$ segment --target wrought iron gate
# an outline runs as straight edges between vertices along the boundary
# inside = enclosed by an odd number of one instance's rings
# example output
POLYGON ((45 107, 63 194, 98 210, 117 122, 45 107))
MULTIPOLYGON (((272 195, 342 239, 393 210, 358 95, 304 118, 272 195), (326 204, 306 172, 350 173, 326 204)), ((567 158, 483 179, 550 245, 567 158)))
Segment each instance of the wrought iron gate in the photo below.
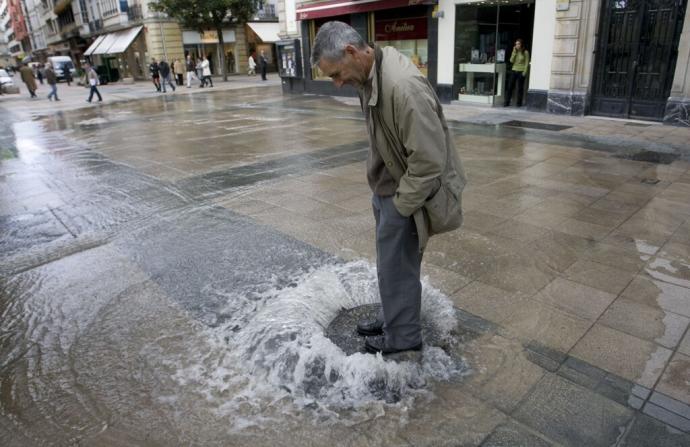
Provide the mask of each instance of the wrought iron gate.
POLYGON ((602 0, 601 22, 598 40, 591 107, 592 114, 616 117, 658 120, 663 119, 666 102, 670 94, 687 0, 602 0))

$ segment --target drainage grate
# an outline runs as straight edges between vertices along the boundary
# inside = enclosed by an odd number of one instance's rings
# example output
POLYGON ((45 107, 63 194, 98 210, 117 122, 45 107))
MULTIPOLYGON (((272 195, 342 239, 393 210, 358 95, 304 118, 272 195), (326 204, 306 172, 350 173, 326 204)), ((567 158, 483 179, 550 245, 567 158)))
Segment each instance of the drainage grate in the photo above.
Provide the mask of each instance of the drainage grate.
POLYGON ((625 123, 625 126, 636 127, 651 127, 651 124, 639 123, 631 122, 627 122, 629 123, 625 123))
POLYGON ((560 125, 534 122, 515 120, 505 122, 501 125, 512 127, 524 128, 544 130, 555 131, 559 131, 571 128, 573 126, 560 125))
POLYGON ((659 164, 670 164, 678 158, 678 154, 658 152, 645 150, 632 153, 625 153, 615 154, 616 157, 630 160, 647 162, 659 164))

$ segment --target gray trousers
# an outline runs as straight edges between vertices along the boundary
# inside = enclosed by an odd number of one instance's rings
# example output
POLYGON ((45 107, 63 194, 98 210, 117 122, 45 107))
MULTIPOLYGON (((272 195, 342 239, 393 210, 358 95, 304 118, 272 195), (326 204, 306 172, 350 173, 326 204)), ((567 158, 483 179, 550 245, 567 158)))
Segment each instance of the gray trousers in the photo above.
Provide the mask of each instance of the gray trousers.
POLYGON ((376 241, 378 280, 383 312, 378 317, 383 320, 386 345, 391 348, 404 349, 422 343, 420 319, 422 289, 420 279, 422 255, 419 250, 418 236, 413 218, 402 216, 395 207, 392 196, 382 196, 374 195, 372 201, 374 215, 376 223, 376 241))

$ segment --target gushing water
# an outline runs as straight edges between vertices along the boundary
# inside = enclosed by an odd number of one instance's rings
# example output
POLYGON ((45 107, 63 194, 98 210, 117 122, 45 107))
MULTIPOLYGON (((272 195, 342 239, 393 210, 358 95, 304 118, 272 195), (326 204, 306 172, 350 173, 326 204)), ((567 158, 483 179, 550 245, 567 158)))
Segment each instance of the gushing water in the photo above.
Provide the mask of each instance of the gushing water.
MULTIPOLYGON (((181 386, 202 396, 219 414, 231 416, 234 428, 240 429, 250 425, 261 425, 273 416, 311 412, 316 417, 306 419, 319 422, 354 421, 384 413, 387 405, 411 405, 416 397, 431 392, 431 381, 457 378, 468 373, 469 369, 463 359, 454 358, 439 347, 426 346, 420 362, 411 361, 395 362, 380 356, 358 353, 348 356, 324 335, 325 328, 340 310, 377 302, 378 296, 375 270, 370 264, 362 261, 341 265, 328 265, 309 273, 287 288, 273 289, 256 298, 255 306, 234 309, 239 315, 221 327, 207 329, 207 345, 196 348, 195 355, 180 360, 174 378, 181 386), (243 320, 248 322, 241 327, 237 323, 243 320)), ((425 282, 423 298, 423 319, 444 337, 449 339, 456 322, 452 305, 446 297, 425 282)))

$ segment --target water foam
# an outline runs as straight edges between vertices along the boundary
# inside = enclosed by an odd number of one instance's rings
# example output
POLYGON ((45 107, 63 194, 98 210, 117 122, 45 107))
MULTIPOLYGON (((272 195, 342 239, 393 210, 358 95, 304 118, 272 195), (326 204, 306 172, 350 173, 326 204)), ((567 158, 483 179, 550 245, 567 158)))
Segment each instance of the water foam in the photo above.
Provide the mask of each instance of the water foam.
MULTIPOLYGON (((249 306, 231 306, 239 315, 226 325, 208 329, 208 345, 178 367, 174 378, 183 388, 191 387, 221 414, 231 415, 234 428, 241 429, 251 425, 261 425, 274 416, 310 411, 320 416, 312 419, 321 423, 331 421, 355 421, 383 414, 387 406, 405 407, 411 405, 416 397, 430 392, 430 381, 448 380, 468 373, 468 368, 463 359, 453 358, 439 347, 425 346, 421 362, 405 361, 397 362, 373 355, 358 353, 348 356, 324 335, 324 330, 339 311, 379 301, 375 268, 365 261, 352 263, 327 265, 305 275, 290 286, 265 291, 249 306), (240 321, 247 322, 241 327, 237 327, 240 321)), ((422 316, 443 337, 449 339, 456 324, 455 314, 451 302, 424 280, 422 316)))

